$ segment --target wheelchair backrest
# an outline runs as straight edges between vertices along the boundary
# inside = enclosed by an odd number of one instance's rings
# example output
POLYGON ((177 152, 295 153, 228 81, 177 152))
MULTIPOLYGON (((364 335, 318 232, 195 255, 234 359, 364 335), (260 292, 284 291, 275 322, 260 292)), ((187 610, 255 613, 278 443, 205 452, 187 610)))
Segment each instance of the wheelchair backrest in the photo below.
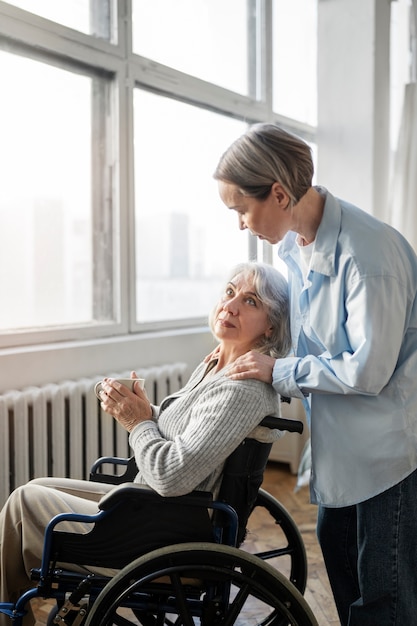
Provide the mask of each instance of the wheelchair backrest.
MULTIPOLYGON (((255 505, 259 489, 262 483, 265 469, 272 444, 268 443, 262 443, 257 440, 246 438, 228 458, 224 467, 218 499, 232 506, 238 515, 239 522, 237 544, 240 545, 245 538, 247 521, 255 505)), ((216 511, 215 516, 217 522, 221 513, 216 511)), ((222 523, 227 524, 226 520, 222 523)))
MULTIPOLYGON (((258 492, 262 482, 272 443, 263 443, 247 437, 227 459, 223 472, 221 485, 218 497, 220 501, 225 502, 232 506, 238 515, 239 523, 237 542, 239 546, 245 538, 247 521, 255 505, 258 492)), ((304 424, 300 421, 274 416, 267 416, 262 420, 261 425, 268 428, 285 431, 302 433, 304 424)), ((286 398, 281 401, 288 402, 290 401, 286 398)), ((222 515, 216 512, 216 516, 222 515)))

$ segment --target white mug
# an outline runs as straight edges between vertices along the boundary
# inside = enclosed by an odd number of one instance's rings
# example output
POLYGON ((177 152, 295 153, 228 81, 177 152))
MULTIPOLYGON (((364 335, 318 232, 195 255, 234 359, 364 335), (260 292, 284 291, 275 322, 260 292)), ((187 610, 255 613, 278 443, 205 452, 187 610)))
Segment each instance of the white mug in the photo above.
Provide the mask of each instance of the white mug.
MULTIPOLYGON (((133 385, 136 381, 138 383, 141 389, 144 389, 145 379, 138 378, 134 379, 130 378, 117 378, 113 379, 120 383, 126 386, 131 390, 133 390, 133 385)), ((95 393, 98 399, 102 399, 100 397, 101 388, 103 381, 96 382, 94 389, 95 393)))

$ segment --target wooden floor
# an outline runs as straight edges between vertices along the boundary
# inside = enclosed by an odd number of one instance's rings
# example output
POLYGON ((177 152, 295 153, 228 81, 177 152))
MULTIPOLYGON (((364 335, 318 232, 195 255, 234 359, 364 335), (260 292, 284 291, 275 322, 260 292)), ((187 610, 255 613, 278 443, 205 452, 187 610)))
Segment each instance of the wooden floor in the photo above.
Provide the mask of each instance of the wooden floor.
MULTIPOLYGON (((317 508, 309 503, 308 487, 304 487, 295 493, 296 477, 289 472, 289 465, 272 462, 268 466, 264 479, 263 487, 270 493, 281 501, 294 519, 300 531, 306 547, 308 562, 308 579, 305 597, 318 621, 319 626, 340 626, 333 600, 317 540, 315 531, 317 508)), ((46 622, 46 616, 52 606, 46 602, 39 602, 36 607, 37 626, 44 626, 46 622)), ((259 529, 256 539, 257 549, 261 551, 263 542, 267 540, 268 531, 259 529)))

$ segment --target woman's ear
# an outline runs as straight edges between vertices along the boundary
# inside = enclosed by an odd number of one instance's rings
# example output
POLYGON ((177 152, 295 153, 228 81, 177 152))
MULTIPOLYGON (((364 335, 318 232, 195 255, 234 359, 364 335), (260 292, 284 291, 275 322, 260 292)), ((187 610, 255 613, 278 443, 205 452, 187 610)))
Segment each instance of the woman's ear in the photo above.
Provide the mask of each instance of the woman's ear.
POLYGON ((280 183, 276 182, 271 186, 271 191, 277 201, 282 208, 287 208, 290 203, 290 198, 288 194, 280 183))

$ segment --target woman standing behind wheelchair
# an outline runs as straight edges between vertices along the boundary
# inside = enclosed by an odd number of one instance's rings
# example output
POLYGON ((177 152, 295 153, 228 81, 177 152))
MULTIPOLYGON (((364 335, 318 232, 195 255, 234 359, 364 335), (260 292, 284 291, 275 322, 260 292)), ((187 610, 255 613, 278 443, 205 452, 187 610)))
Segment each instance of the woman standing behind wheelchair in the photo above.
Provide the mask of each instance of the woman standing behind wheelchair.
MULTIPOLYGON (((138 470, 135 482, 146 484, 164 496, 178 496, 197 489, 217 493, 225 460, 247 436, 266 442, 278 437, 281 433, 257 426, 266 415, 280 415, 280 401, 272 385, 257 380, 233 381, 226 375, 236 359, 252 349, 277 359, 286 356, 290 348, 289 318, 287 284, 285 278, 271 266, 255 263, 242 263, 232 270, 220 300, 210 316, 210 328, 220 344, 209 362, 199 364, 183 389, 165 399, 159 408, 151 406, 144 391, 136 384, 133 391, 111 379, 105 379, 100 399, 103 410, 110 414, 130 433, 129 442, 134 452, 138 470)), ((10 495, 0 515, 1 567, 1 601, 15 601, 24 590, 32 586, 29 576, 31 568, 40 566, 45 526, 56 514, 71 511, 84 514, 92 514, 97 511, 97 501, 114 486, 80 480, 40 477, 18 488, 10 495)), ((79 530, 79 526, 67 523, 62 530, 79 530)), ((29 612, 24 621, 26 626, 35 622, 29 612)), ((6 626, 10 620, 2 614, 0 624, 6 626)))
POLYGON ((220 160, 214 176, 219 182, 220 196, 228 208, 237 211, 240 227, 274 244, 279 242, 278 253, 289 268, 292 336, 296 357, 278 360, 253 352, 238 358, 230 373, 235 379, 256 378, 273 383, 278 393, 302 399, 311 393, 312 500, 319 504, 318 534, 342 626, 410 626, 417 623, 417 258, 411 247, 397 231, 354 206, 336 198, 324 188, 312 186, 313 166, 310 147, 302 140, 271 124, 255 125, 233 143, 220 160))

